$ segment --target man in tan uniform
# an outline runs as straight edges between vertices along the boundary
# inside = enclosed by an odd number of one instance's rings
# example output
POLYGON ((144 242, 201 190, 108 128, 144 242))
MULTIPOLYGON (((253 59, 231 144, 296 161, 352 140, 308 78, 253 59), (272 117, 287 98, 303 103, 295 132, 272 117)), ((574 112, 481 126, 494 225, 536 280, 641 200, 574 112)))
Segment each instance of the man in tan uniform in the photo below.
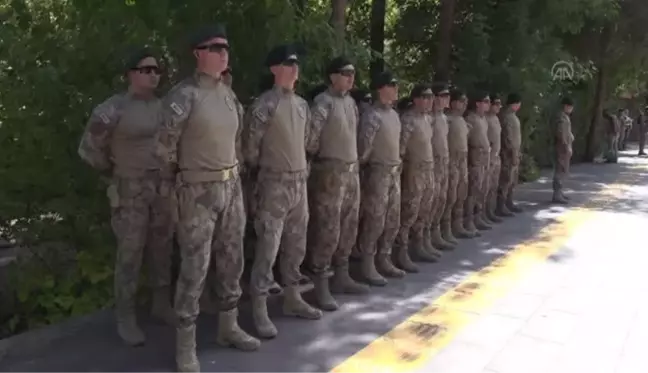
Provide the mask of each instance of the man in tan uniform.
POLYGON ((450 94, 448 87, 445 83, 438 82, 433 85, 432 89, 435 96, 432 112, 432 125, 434 130, 433 141, 434 164, 435 189, 428 226, 430 250, 432 253, 435 249, 444 250, 452 250, 455 246, 457 242, 450 229, 451 225, 450 221, 446 220, 444 214, 447 205, 447 201, 449 162, 449 123, 444 111, 450 104, 450 94))
POLYGON ((502 106, 501 98, 495 94, 491 94, 491 104, 490 109, 486 115, 486 119, 488 123, 488 137, 490 144, 490 162, 488 174, 488 187, 485 198, 482 218, 487 222, 498 223, 504 220, 495 214, 495 210, 497 201, 497 192, 499 185, 499 178, 501 170, 501 161, 500 157, 501 141, 501 126, 498 115, 502 106))
MULTIPOLYGON (((448 195, 448 200, 444 212, 444 218, 447 222, 451 222, 451 235, 461 238, 472 238, 476 236, 476 231, 467 231, 464 226, 464 207, 468 191, 468 144, 469 126, 465 120, 464 115, 467 105, 468 99, 463 91, 456 89, 451 92, 450 103, 450 110, 448 118, 449 128, 448 142, 450 151, 448 195)), ((444 234, 449 228, 444 226, 444 234)))
POLYGON ((561 109, 556 120, 554 142, 555 140, 555 158, 553 182, 553 195, 552 202, 562 204, 567 204, 568 200, 563 191, 563 183, 564 179, 569 173, 571 157, 573 153, 572 146, 574 140, 574 136, 571 129, 571 123, 570 116, 573 110, 574 104, 570 97, 564 97, 561 101, 561 109))
POLYGON ((200 371, 200 365, 196 355, 195 321, 199 313, 199 300, 204 288, 209 265, 213 263, 214 274, 209 283, 215 290, 220 311, 217 341, 220 345, 231 346, 248 351, 258 349, 260 342, 243 331, 238 324, 238 304, 241 294, 240 280, 243 270, 243 237, 245 222, 242 189, 239 176, 242 109, 235 94, 222 80, 222 73, 228 65, 229 45, 224 28, 219 25, 201 29, 194 37, 191 45, 198 64, 195 73, 172 88, 164 100, 165 125, 160 134, 159 155, 173 167, 177 167, 179 213, 178 234, 181 256, 181 264, 175 299, 175 310, 179 319, 176 340, 176 363, 180 371, 200 371))
POLYGON ((513 213, 518 213, 522 210, 513 203, 513 195, 514 189, 518 182, 518 174, 521 157, 521 125, 517 113, 521 106, 521 98, 519 94, 511 93, 507 99, 507 106, 504 111, 500 113, 501 133, 501 149, 500 153, 501 163, 501 168, 496 211, 497 215, 505 217, 513 216, 513 213))
POLYGON ((282 45, 272 49, 266 58, 266 65, 274 75, 274 87, 261 94, 248 109, 243 146, 244 157, 251 172, 256 173, 256 211, 254 223, 257 238, 250 284, 253 307, 253 320, 259 335, 264 338, 274 338, 278 332, 267 313, 267 296, 274 283, 273 266, 280 251, 280 271, 284 289, 283 311, 285 315, 318 320, 322 315, 321 311, 309 305, 303 300, 298 286, 301 278, 300 267, 306 255, 306 239, 309 216, 307 193, 308 166, 306 156, 306 146, 310 113, 307 102, 294 93, 294 87, 299 75, 298 52, 292 45, 282 45))
POLYGON ((488 172, 490 149, 490 142, 488 136, 488 123, 485 116, 490 107, 490 99, 487 93, 480 92, 474 94, 469 105, 469 111, 466 120, 470 128, 468 139, 469 150, 468 153, 468 169, 469 173, 468 190, 468 194, 465 207, 465 226, 468 231, 483 230, 488 230, 493 228, 482 220, 482 214, 483 204, 485 200, 485 194, 488 187, 486 176, 488 172))
POLYGON ((429 112, 431 111, 434 96, 430 86, 423 84, 418 84, 413 88, 409 98, 412 102, 412 106, 404 111, 401 115, 400 153, 403 160, 401 210, 401 223, 395 244, 395 262, 398 267, 408 272, 418 272, 418 268, 412 261, 408 253, 411 245, 415 259, 430 262, 437 261, 442 254, 438 251, 430 252, 424 241, 424 234, 432 206, 435 185, 434 174, 434 156, 432 146, 432 140, 434 133, 429 112))
POLYGON ((144 49, 134 53, 127 61, 126 68, 129 85, 127 92, 112 96, 94 109, 81 140, 78 152, 83 160, 112 179, 108 188, 108 195, 112 213, 112 227, 117 240, 117 256, 115 266, 114 287, 116 302, 116 314, 119 336, 130 345, 139 345, 145 343, 145 336, 137 324, 135 312, 136 295, 142 257, 146 253, 150 274, 150 284, 153 289, 153 316, 172 324, 176 321, 170 305, 171 261, 173 231, 172 206, 170 195, 174 176, 155 157, 155 137, 160 125, 161 102, 154 93, 160 78, 157 60, 150 51, 144 49))
POLYGON ((354 99, 348 94, 354 83, 355 69, 352 62, 343 57, 337 57, 330 62, 327 71, 330 84, 327 89, 315 96, 311 111, 312 115, 307 145, 307 152, 312 161, 311 176, 309 182, 309 204, 311 215, 309 224, 308 267, 312 271, 318 305, 321 309, 330 311, 337 310, 338 306, 329 289, 329 273, 332 263, 334 268, 333 289, 339 292, 354 294, 368 292, 369 288, 363 284, 356 283, 349 275, 349 257, 357 237, 360 196, 359 171, 357 153, 357 135, 358 111, 354 99))
POLYGON ((361 187, 361 216, 358 240, 358 250, 362 258, 362 275, 369 284, 375 286, 384 286, 388 282, 383 276, 396 278, 405 276, 405 272, 395 267, 391 259, 392 247, 400 225, 400 209, 401 187, 400 183, 401 163, 399 146, 401 127, 400 119, 393 106, 398 96, 397 81, 390 72, 382 72, 372 78, 371 88, 376 95, 373 105, 365 110, 361 117, 358 133, 358 157, 362 166, 361 187))

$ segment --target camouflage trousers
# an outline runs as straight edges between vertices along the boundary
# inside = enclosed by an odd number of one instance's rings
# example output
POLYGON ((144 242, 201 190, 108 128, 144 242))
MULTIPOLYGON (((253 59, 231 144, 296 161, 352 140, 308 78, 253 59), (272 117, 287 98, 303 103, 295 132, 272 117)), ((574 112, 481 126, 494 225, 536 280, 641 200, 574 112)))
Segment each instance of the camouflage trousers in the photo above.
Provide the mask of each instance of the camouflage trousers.
POLYGON ((357 238, 360 200, 360 187, 357 163, 349 164, 338 161, 328 160, 313 164, 309 180, 309 196, 310 218, 308 232, 308 267, 315 275, 323 276, 328 274, 332 261, 334 266, 344 266, 348 264, 349 257, 357 238))
POLYGON ((497 192, 499 184, 499 179, 501 171, 501 161, 499 155, 495 154, 491 154, 490 159, 490 164, 488 170, 488 177, 487 175, 488 182, 486 194, 484 204, 486 206, 493 206, 496 201, 497 192))
POLYGON ((487 186, 486 182, 489 162, 489 149, 470 149, 468 156, 468 194, 466 199, 464 215, 467 216, 480 213, 482 211, 485 198, 485 193, 487 186))
POLYGON ((640 154, 644 153, 645 142, 646 138, 646 129, 647 131, 646 125, 643 124, 639 124, 638 131, 639 151, 640 154))
POLYGON ((611 133, 606 135, 606 148, 605 157, 608 158, 612 158, 616 160, 618 156, 618 145, 619 135, 614 133, 611 133))
POLYGON ((250 291, 254 296, 266 295, 275 284, 273 271, 273 267, 279 254, 280 258, 279 267, 283 284, 289 287, 298 285, 301 278, 300 266, 304 260, 306 252, 306 239, 309 217, 307 187, 308 171, 288 172, 278 172, 262 169, 259 173, 255 190, 256 208, 254 223, 256 234, 256 242, 253 266, 251 272, 250 291))
POLYGON ((241 182, 236 174, 233 178, 223 181, 184 183, 180 185, 177 192, 179 205, 178 239, 180 248, 181 262, 175 297, 175 308, 181 326, 192 325, 200 311, 199 302, 208 277, 208 290, 217 297, 218 308, 224 312, 236 307, 242 293, 240 281, 243 271, 243 236, 246 218, 244 209, 241 182), (213 271, 207 276, 211 263, 213 271))
POLYGON ((174 227, 173 214, 174 200, 172 196, 173 181, 159 178, 156 174, 139 178, 128 178, 115 176, 108 188, 107 194, 109 198, 112 212, 111 224, 117 241, 117 254, 115 266, 114 287, 116 302, 116 310, 118 317, 134 313, 135 301, 142 260, 145 253, 148 268, 150 286, 154 288, 169 286, 171 282, 171 261, 174 227))
POLYGON ((370 164, 363 167, 361 174, 361 187, 360 224, 357 247, 360 255, 371 256, 377 254, 391 254, 392 247, 400 226, 400 211, 401 193, 400 176, 401 166, 393 166, 370 164))
POLYGON ((453 152, 450 156, 448 178, 447 201, 444 212, 443 221, 449 221, 463 217, 464 204, 467 196, 468 186, 467 152, 453 152))
POLYGON ((508 201, 512 196, 513 190, 518 182, 518 176, 520 160, 521 155, 518 150, 508 150, 502 149, 500 154, 501 162, 501 167, 498 190, 498 197, 503 201, 508 201))
POLYGON ((396 244, 401 247, 408 247, 410 235, 412 239, 417 245, 421 245, 423 242, 425 230, 431 223, 430 218, 433 200, 435 192, 434 163, 432 162, 425 163, 405 163, 401 177, 402 189, 400 221, 400 227, 396 240, 396 244))
POLYGON ((569 171, 572 153, 572 149, 562 148, 558 148, 556 151, 554 166, 553 182, 552 185, 554 192, 562 192, 563 186, 563 182, 566 177, 569 173, 569 171))
POLYGON ((449 180, 448 176, 449 168, 449 157, 439 156, 435 156, 434 164, 435 184, 435 191, 431 213, 430 226, 433 228, 441 223, 441 221, 444 214, 447 203, 447 193, 449 180))

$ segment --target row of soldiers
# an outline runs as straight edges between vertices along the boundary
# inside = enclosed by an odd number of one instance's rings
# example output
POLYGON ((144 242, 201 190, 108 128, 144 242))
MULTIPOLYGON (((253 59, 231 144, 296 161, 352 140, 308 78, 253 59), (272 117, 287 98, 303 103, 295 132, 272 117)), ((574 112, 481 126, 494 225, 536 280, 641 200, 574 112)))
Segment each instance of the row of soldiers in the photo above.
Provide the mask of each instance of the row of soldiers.
POLYGON ((633 120, 629 113, 629 109, 619 109, 616 115, 612 109, 603 110, 603 116, 606 120, 606 144, 604 156, 607 162, 616 163, 618 156, 618 152, 627 149, 627 145, 634 123, 637 123, 637 131, 639 143, 639 147, 638 156, 646 156, 644 149, 646 136, 646 131, 648 127, 646 124, 646 112, 648 112, 648 105, 644 109, 639 111, 639 115, 633 120))
MULTIPOLYGON (((238 327, 238 311, 244 262, 243 243, 246 220, 250 217, 257 237, 250 281, 254 325, 259 338, 274 338, 278 331, 268 315, 267 297, 275 284, 273 270, 277 256, 284 291, 283 312, 287 315, 314 320, 339 307, 331 292, 358 294, 419 269, 412 260, 438 261, 442 250, 452 250, 460 238, 471 238, 521 209, 512 202, 521 155, 520 96, 511 93, 501 114, 502 101, 496 96, 478 92, 470 97, 441 83, 417 85, 410 94, 411 102, 399 113, 393 108, 398 98, 398 82, 389 71, 372 76, 373 103, 358 106, 349 93, 354 84, 355 67, 344 56, 333 59, 327 68, 328 88, 315 97, 311 106, 293 91, 299 75, 299 54, 291 44, 271 49, 265 64, 274 78, 274 86, 260 95, 245 112, 223 75, 229 65, 229 46, 223 26, 211 26, 197 32, 190 47, 197 61, 196 72, 173 87, 161 100, 154 95, 161 73, 155 57, 148 49, 135 54, 127 63, 128 91, 111 97, 93 110, 79 147, 80 157, 110 178, 108 195, 112 211, 112 225, 118 245, 115 273, 116 318, 119 336, 130 345, 141 345, 146 339, 135 318, 135 297, 142 258, 149 260, 153 296, 152 315, 176 327, 176 361, 179 371, 200 371, 195 337, 200 298, 205 286, 215 297, 219 312, 217 343, 248 351, 256 350, 261 342, 238 327), (179 241, 181 264, 172 308, 171 303, 171 250, 174 231, 179 241), (299 289, 302 265, 308 270, 315 286, 317 308, 304 301, 299 289), (349 256, 360 257, 362 282, 355 281, 349 274, 349 256), (252 193, 245 194, 241 179, 252 193)), ((572 152, 568 113, 571 102, 564 101, 565 110, 556 137, 563 155, 572 152)), ((558 186, 569 165, 568 159, 554 178, 558 186)), ((553 199, 564 200, 560 187, 553 199)))

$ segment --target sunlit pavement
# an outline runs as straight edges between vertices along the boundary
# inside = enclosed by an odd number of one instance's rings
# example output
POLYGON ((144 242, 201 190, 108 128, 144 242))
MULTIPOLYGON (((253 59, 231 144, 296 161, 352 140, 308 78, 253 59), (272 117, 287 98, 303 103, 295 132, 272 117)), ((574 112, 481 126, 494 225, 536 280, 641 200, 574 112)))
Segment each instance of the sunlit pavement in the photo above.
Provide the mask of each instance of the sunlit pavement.
MULTIPOLYGON (((398 372, 413 371, 460 373, 600 372, 605 373, 648 372, 648 360, 640 355, 648 344, 648 279, 646 238, 648 233, 648 159, 630 156, 630 151, 616 164, 574 166, 566 186, 573 203, 566 207, 550 206, 551 186, 550 172, 538 182, 521 185, 517 197, 526 211, 485 233, 481 238, 463 241, 458 249, 444 256, 440 263, 421 265, 422 272, 396 281, 363 297, 340 297, 342 308, 317 322, 282 318, 278 308, 273 310, 280 334, 275 340, 264 342, 259 352, 247 353, 218 347, 215 343, 215 317, 202 317, 199 326, 199 354, 203 371, 241 371, 308 372, 338 370, 354 361, 359 362, 364 351, 389 356, 391 348, 371 343, 442 297, 468 277, 506 255, 513 255, 523 247, 545 239, 543 250, 552 251, 546 260, 520 262, 523 269, 506 280, 515 267, 499 277, 507 291, 491 292, 468 310, 459 311, 471 316, 469 321, 455 324, 428 350, 418 348, 416 360, 417 369, 411 370, 412 362, 391 361, 380 370, 398 372), (547 227, 562 225, 570 228, 560 242, 547 227)), ((110 312, 106 311, 81 319, 0 341, 0 371, 172 371, 174 367, 174 339, 172 329, 150 323, 144 325, 149 341, 143 348, 129 348, 121 345, 113 326, 110 312)), ((248 305, 242 305, 242 325, 251 331, 248 305)), ((364 371, 378 371, 367 364, 364 371)))

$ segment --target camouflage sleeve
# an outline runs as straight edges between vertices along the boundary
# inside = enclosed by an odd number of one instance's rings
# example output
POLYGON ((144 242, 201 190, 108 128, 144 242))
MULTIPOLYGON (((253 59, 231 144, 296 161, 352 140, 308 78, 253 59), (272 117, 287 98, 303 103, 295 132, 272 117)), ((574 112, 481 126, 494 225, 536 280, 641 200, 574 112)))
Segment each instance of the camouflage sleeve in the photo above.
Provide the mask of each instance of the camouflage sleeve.
POLYGON ((574 135, 572 135, 570 130, 568 124, 563 116, 561 115, 558 120, 556 126, 556 137, 557 145, 567 146, 571 143, 570 138, 574 135))
POLYGON ((375 136, 381 125, 381 120, 375 110, 368 109, 362 115, 359 123, 357 140, 358 144, 358 158, 360 163, 366 162, 371 152, 375 136))
POLYGON ((505 116, 503 116, 500 121, 501 127, 501 150, 504 152, 510 152, 513 147, 510 128, 510 120, 505 116))
POLYGON ((401 160, 405 156, 407 149, 408 144, 411 137, 412 131, 413 133, 415 123, 414 119, 411 115, 405 114, 401 116, 401 128, 399 146, 401 160))
POLYGON ((307 144, 306 149, 308 154, 312 156, 318 152, 320 143, 320 137, 322 129, 326 122, 327 122, 330 110, 330 103, 323 95, 318 95, 315 99, 313 106, 311 108, 311 118, 308 125, 308 130, 309 134, 307 138, 307 144))
POLYGON ((278 103, 278 98, 268 91, 266 94, 262 95, 254 101, 246 113, 244 129, 242 135, 242 154, 246 164, 251 167, 257 167, 261 143, 269 124, 270 120, 274 114, 278 103))
POLYGON ((188 84, 183 82, 172 88, 163 100, 163 120, 162 127, 159 134, 157 154, 164 164, 177 164, 178 160, 177 149, 179 140, 184 129, 187 120, 192 109, 193 101, 193 92, 192 87, 188 84))
POLYGON ((82 160, 94 168, 101 171, 109 171, 112 167, 112 163, 110 157, 111 150, 110 145, 114 129, 119 119, 119 100, 118 96, 114 96, 96 107, 93 111, 88 121, 80 142, 78 153, 82 160))
POLYGON ((241 140, 242 136, 242 132, 244 124, 244 109, 242 105, 235 94, 233 94, 235 104, 238 115, 239 120, 238 125, 236 136, 235 145, 236 154, 239 166, 244 166, 244 161, 243 157, 241 140))

